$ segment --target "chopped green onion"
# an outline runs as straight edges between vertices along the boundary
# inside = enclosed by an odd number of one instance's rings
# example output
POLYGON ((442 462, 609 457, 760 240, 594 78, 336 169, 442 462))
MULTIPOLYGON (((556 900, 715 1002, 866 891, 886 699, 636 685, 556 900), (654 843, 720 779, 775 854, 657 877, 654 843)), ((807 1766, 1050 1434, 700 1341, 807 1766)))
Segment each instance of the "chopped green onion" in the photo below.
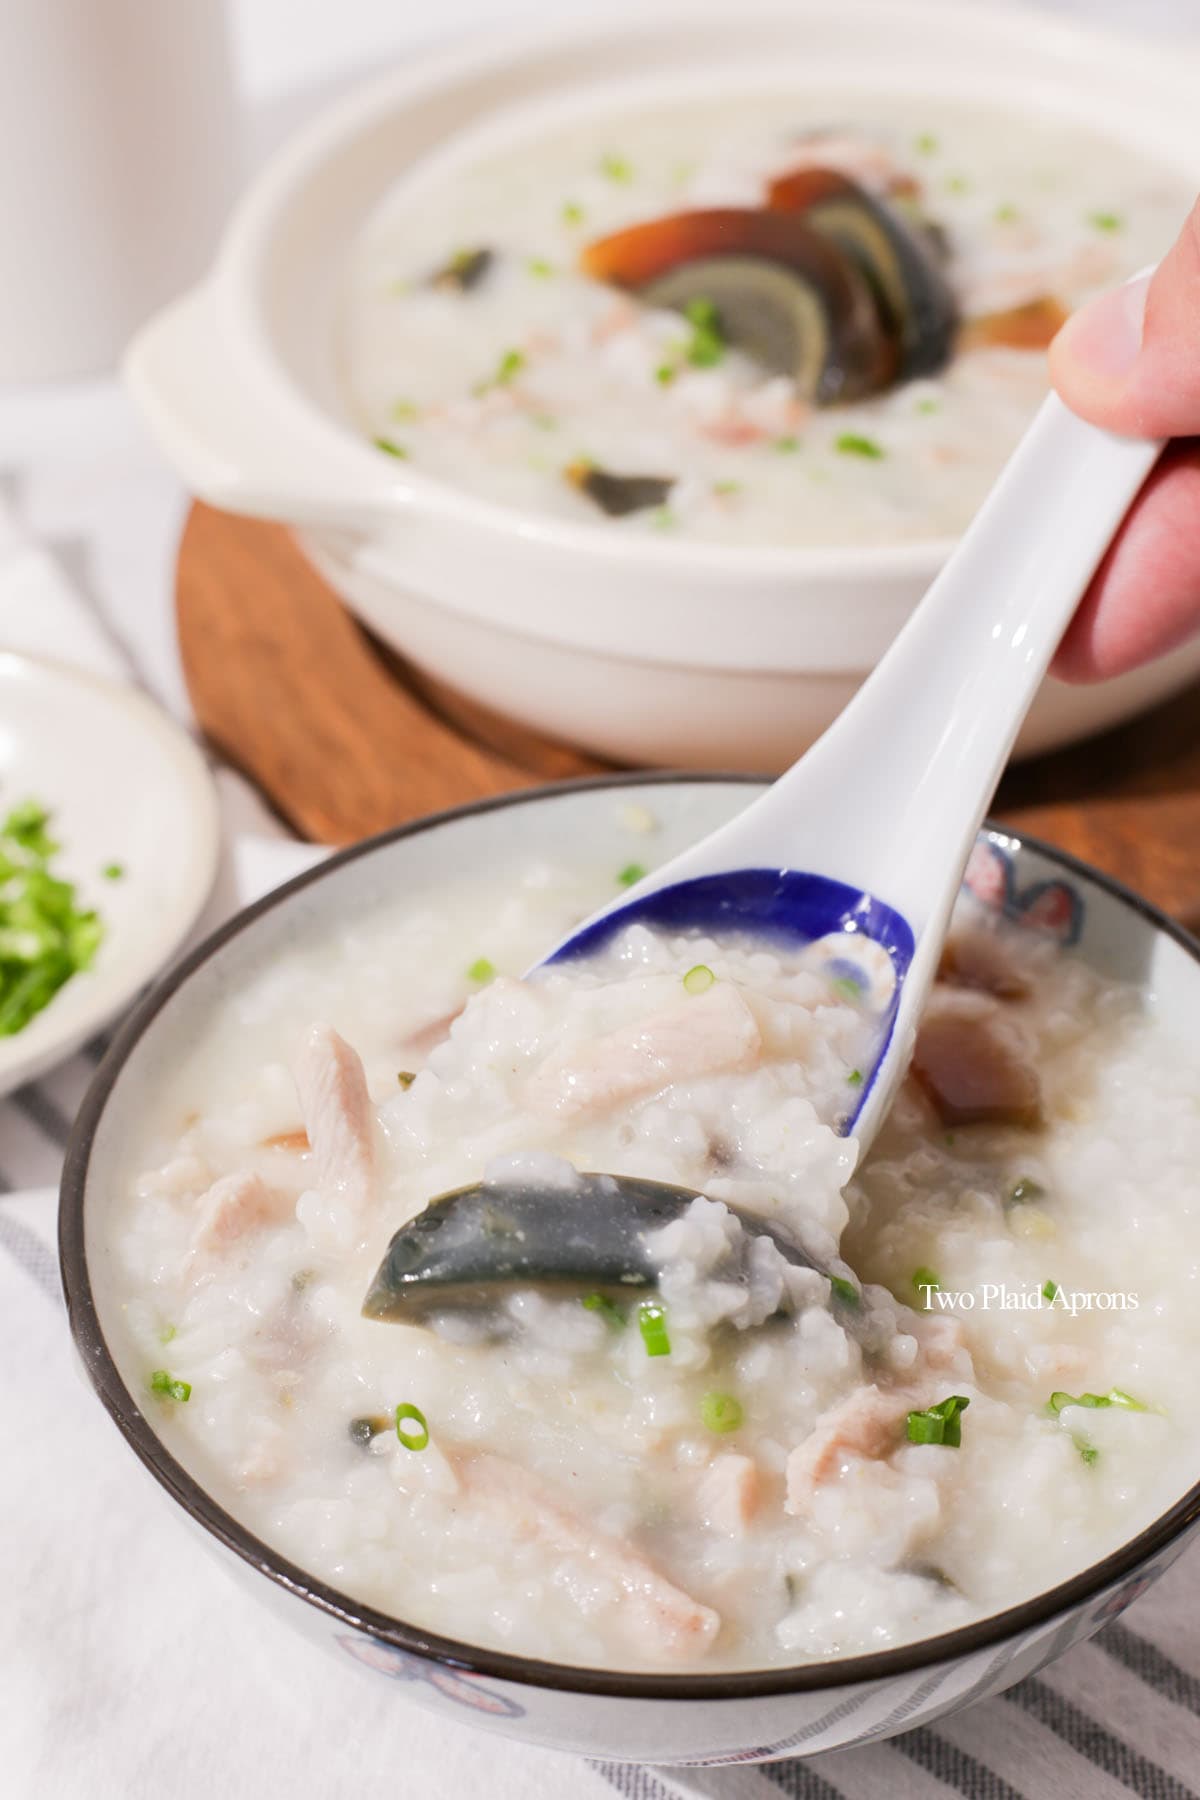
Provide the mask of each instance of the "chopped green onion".
POLYGON ((676 380, 678 373, 677 367, 669 363, 663 363, 655 369, 655 379, 659 385, 669 386, 676 380))
POLYGON ((160 1329, 158 1335, 159 1341, 164 1345, 169 1343, 177 1336, 177 1327, 172 1323, 165 1323, 160 1329))
POLYGON ((1022 1176, 1015 1182, 1006 1195, 1005 1205, 1021 1205, 1035 1202, 1044 1198, 1046 1191, 1040 1183, 1028 1176, 1022 1176))
POLYGON ((628 185, 633 179, 633 167, 627 160, 618 154, 610 152, 605 154, 600 160, 600 170, 609 180, 621 185, 628 185))
POLYGON ((713 483, 713 493, 719 496, 731 496, 742 491, 743 483, 734 479, 724 479, 713 483))
POLYGON ((383 436, 378 436, 373 439, 375 447, 381 451, 395 458, 403 460, 408 458, 408 450, 391 439, 383 436))
POLYGON ((617 1331, 624 1329, 627 1321, 623 1312, 610 1298, 598 1292, 594 1292, 581 1297, 581 1303, 585 1309, 600 1314, 612 1330, 617 1331))
POLYGON ((956 1141, 956 1134, 952 1132, 947 1132, 943 1134, 943 1142, 948 1147, 953 1147, 956 1141))
POLYGON ((838 977, 833 979, 832 984, 833 989, 841 997, 853 1003, 861 1001, 863 994, 863 988, 861 983, 851 977, 838 977))
POLYGON ((697 964, 688 970, 682 978, 682 984, 686 992, 692 995, 703 993, 714 985, 716 978, 711 968, 703 964, 697 964))
POLYGON ((1112 211, 1092 211, 1087 216, 1087 221, 1093 228, 1106 233, 1114 233, 1122 230, 1124 222, 1122 216, 1112 211))
POLYGON ((352 1440, 361 1447, 366 1447, 374 1437, 388 1430, 390 1422, 385 1416, 374 1415, 357 1417, 349 1421, 348 1434, 352 1440))
POLYGON ((398 399, 393 404, 391 410, 391 417, 397 422, 403 423, 415 421, 420 415, 420 408, 414 403, 405 399, 398 399))
POLYGON ((1148 1412, 1150 1408, 1123 1390, 1114 1388, 1104 1395, 1087 1392, 1076 1396, 1064 1391, 1056 1391, 1050 1396, 1049 1409, 1057 1416, 1066 1406, 1077 1406, 1092 1409, 1102 1409, 1114 1406, 1138 1412, 1148 1412))
POLYGON ((481 985, 489 984, 495 977, 497 972, 495 966, 488 958, 480 956, 466 971, 468 979, 481 985))
POLYGON ((645 867, 639 863, 634 862, 628 864, 618 873, 617 881, 620 886, 631 887, 645 878, 647 871, 645 867))
POLYGON ((32 799, 14 807, 0 826, 0 1037, 15 1035, 45 1008, 70 977, 90 966, 104 934, 98 912, 78 908, 75 884, 52 875, 49 864, 60 848, 49 834, 50 815, 45 807, 32 799))
POLYGON ((793 454, 799 450, 802 441, 797 435, 788 434, 776 438, 773 442, 772 448, 779 454, 793 454))
POLYGON ((875 440, 860 434, 852 433, 842 433, 834 440, 834 448, 839 454, 856 456, 868 460, 882 460, 886 453, 880 444, 875 440))
POLYGON ((864 1079, 863 1072, 858 1069, 852 1069, 847 1076, 847 1083, 853 1087, 861 1087, 864 1079))
POLYGON ((930 132, 922 132, 914 139, 914 148, 919 154, 928 155, 936 153, 939 148, 939 141, 936 135, 930 132))
POLYGON ((189 1383, 175 1379, 165 1370, 156 1370, 150 1375, 149 1385, 152 1391, 181 1403, 187 1402, 191 1396, 192 1388, 189 1383))
POLYGON ((397 1436, 401 1444, 410 1451, 423 1451, 430 1441, 430 1434, 426 1418, 419 1408, 412 1404, 405 1402, 398 1405, 395 1410, 395 1427, 397 1436), (407 1424, 410 1428, 404 1429, 407 1424))
POLYGON ((510 385, 526 366, 526 355, 518 348, 511 348, 502 353, 493 375, 476 383, 473 391, 478 396, 485 395, 496 388, 510 385))
POLYGON ((846 1304, 856 1307, 861 1304, 861 1293, 854 1283, 846 1278, 835 1275, 829 1275, 832 1294, 846 1304))
POLYGON ((1019 209, 1011 203, 1002 203, 996 207, 993 216, 994 220, 999 223, 1012 223, 1020 217, 1019 209))
POLYGON ((930 1290, 937 1292, 941 1291, 940 1279, 934 1271, 924 1265, 914 1271, 911 1279, 913 1287, 920 1293, 930 1290))
POLYGON ((582 206, 573 201, 565 201, 561 209, 561 218, 564 223, 571 226, 576 226, 582 223, 586 215, 582 206))
POLYGON ((971 1403, 966 1396, 952 1395, 924 1410, 910 1411, 907 1415, 906 1427, 908 1440, 916 1444, 933 1444, 956 1448, 961 1446, 961 1415, 971 1403))
POLYGON ((102 871, 104 879, 111 881, 118 881, 124 878, 126 872, 124 866, 116 861, 105 865, 102 871))
POLYGON ((654 529, 661 531, 671 531, 678 525, 678 515, 665 505, 656 508, 649 514, 650 522, 654 529))
POLYGON ((918 414, 927 415, 937 414, 941 409, 941 403, 936 397, 928 396, 917 401, 916 410, 918 414))
POLYGON ((1049 1278, 1043 1285, 1041 1291, 1042 1297, 1048 1301, 1053 1303, 1061 1291, 1058 1283, 1049 1278))
POLYGON ((543 279, 551 277, 556 273, 554 266, 548 259, 537 257, 528 260, 527 269, 530 275, 543 279))
POLYGON ((1073 1440, 1084 1463, 1090 1466, 1097 1462, 1100 1454, 1098 1449, 1077 1435, 1073 1440))
POLYGON ((720 363, 724 357, 725 343, 716 306, 711 300, 703 297, 696 297, 686 303, 684 313, 692 327, 692 335, 687 347, 688 360, 696 367, 710 367, 720 363))
POLYGON ((970 183, 965 176, 957 173, 947 178, 945 186, 947 192, 957 195, 963 195, 970 192, 970 183))
POLYGON ((726 1434, 737 1430, 743 1422, 744 1412, 742 1405, 734 1395, 720 1392, 710 1392, 703 1396, 700 1406, 701 1419, 706 1428, 718 1434, 726 1434))
POLYGON ((397 1078, 399 1086, 406 1091, 411 1087, 416 1078, 416 1072, 406 1070, 402 1070, 397 1072, 397 1078))
POLYGON ((654 1302, 643 1302, 638 1309, 639 1328, 647 1355, 653 1357, 669 1355, 671 1347, 666 1322, 666 1313, 661 1304, 654 1302))

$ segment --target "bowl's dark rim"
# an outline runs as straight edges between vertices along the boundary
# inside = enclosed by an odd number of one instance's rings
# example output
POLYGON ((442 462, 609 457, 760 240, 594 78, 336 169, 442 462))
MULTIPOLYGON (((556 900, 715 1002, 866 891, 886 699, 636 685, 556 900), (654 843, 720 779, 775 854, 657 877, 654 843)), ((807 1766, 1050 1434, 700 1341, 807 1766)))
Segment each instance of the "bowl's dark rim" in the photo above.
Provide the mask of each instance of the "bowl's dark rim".
MULTIPOLYGON (((69 1141, 61 1187, 58 1251, 71 1331, 93 1387, 134 1452, 171 1496, 222 1545, 270 1580, 342 1623, 411 1654, 480 1676, 553 1690, 636 1700, 738 1701, 876 1682, 984 1651, 1091 1599, 1168 1547, 1200 1518, 1200 1483, 1133 1539, 1101 1561, 1036 1598, 939 1636, 887 1650, 783 1669, 676 1675, 630 1673, 552 1663, 460 1643, 418 1629, 358 1603, 316 1579, 260 1541, 215 1503, 163 1446, 124 1384, 103 1335, 90 1283, 84 1244, 84 1204, 91 1150, 100 1118, 126 1060, 165 1004, 189 978, 252 922, 335 869, 370 855, 383 846, 436 826, 503 807, 584 790, 682 784, 760 783, 763 778, 743 774, 641 772, 556 783, 478 801, 424 817, 342 850, 242 910, 182 959, 144 998, 116 1034, 85 1096, 69 1141)), ((1200 942, 1121 882, 1038 840, 987 822, 983 828, 1010 843, 1022 844, 1113 896, 1200 961, 1200 942)))

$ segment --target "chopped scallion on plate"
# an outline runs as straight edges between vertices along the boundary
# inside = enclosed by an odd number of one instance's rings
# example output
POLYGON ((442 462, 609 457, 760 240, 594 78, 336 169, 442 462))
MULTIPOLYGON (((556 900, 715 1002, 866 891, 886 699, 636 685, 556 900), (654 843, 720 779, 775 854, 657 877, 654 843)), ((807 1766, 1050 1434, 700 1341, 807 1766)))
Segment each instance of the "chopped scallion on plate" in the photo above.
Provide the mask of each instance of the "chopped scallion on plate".
POLYGON ((495 977, 497 973, 495 966, 488 958, 481 956, 474 961, 466 971, 468 979, 482 986, 491 982, 495 977))
POLYGON ((687 993, 697 995, 706 991, 713 986, 716 980, 715 974, 707 965, 697 964, 688 970, 682 978, 682 985, 687 993))
POLYGON ((29 799, 13 808, 0 826, 0 1037, 15 1035, 43 1010, 72 976, 90 967, 104 934, 97 911, 79 906, 76 885, 51 873, 51 863, 60 848, 49 833, 50 814, 42 804, 29 799))
POLYGON ((925 1294, 929 1291, 940 1292, 941 1286, 940 1279, 933 1270, 925 1266, 919 1266, 913 1273, 911 1279, 913 1288, 919 1293, 925 1294))
POLYGON ((645 878, 647 871, 641 863, 631 862, 624 867, 618 874, 617 881, 620 886, 631 887, 645 878))
POLYGON ((861 1304, 861 1293, 854 1283, 846 1278, 836 1275, 829 1275, 832 1294, 846 1304, 857 1307, 861 1304))

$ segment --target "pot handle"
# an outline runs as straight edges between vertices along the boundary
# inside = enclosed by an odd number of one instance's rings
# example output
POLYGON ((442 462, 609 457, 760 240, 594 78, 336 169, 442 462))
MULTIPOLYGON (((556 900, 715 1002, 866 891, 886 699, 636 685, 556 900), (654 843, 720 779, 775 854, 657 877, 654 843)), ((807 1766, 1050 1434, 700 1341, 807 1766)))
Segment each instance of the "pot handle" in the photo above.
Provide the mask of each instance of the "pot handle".
POLYGON ((222 510, 297 523, 359 530, 409 511, 414 499, 400 463, 367 443, 356 443, 298 401, 285 386, 271 394, 272 372, 240 371, 220 327, 217 294, 203 285, 170 304, 135 335, 123 358, 121 375, 161 449, 194 493, 222 510))

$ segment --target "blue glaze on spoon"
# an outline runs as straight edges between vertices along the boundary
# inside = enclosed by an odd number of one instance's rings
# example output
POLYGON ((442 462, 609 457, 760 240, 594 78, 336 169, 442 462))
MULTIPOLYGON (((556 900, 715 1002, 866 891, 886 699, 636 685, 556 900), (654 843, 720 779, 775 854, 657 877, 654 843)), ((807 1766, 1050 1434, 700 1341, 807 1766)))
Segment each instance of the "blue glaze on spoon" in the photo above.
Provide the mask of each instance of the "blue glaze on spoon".
POLYGON ((827 964, 828 973, 855 981, 862 977, 851 955, 854 936, 866 937, 886 951, 895 975, 894 989, 886 1012, 876 1021, 878 1032, 874 1064, 866 1071, 853 1111, 839 1122, 838 1130, 849 1136, 867 1100, 893 1030, 901 992, 914 952, 914 934, 904 917, 892 907, 844 883, 822 876, 793 871, 750 868, 710 875, 643 891, 644 883, 615 910, 593 918, 545 959, 549 966, 595 955, 632 924, 671 932, 700 930, 717 935, 738 933, 784 946, 804 946, 835 932, 848 935, 847 955, 827 964))

